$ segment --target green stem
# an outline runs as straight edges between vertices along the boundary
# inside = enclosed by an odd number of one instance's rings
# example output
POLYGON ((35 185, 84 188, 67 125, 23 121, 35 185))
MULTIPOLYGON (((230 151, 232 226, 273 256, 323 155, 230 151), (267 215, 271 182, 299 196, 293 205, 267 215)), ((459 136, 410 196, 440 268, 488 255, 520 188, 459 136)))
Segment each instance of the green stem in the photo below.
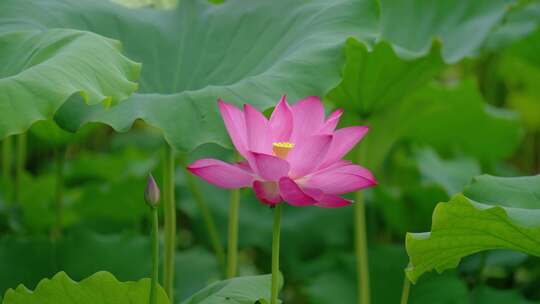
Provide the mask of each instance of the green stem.
POLYGON ((281 218, 281 214, 282 204, 276 204, 274 212, 273 232, 272 247, 272 265, 271 288, 271 304, 278 304, 279 282, 279 263, 280 241, 280 234, 281 218))
POLYGON ((165 149, 164 168, 164 232, 164 248, 165 252, 164 256, 163 273, 163 286, 172 304, 173 302, 173 289, 175 265, 174 265, 176 242, 176 207, 174 193, 174 161, 175 161, 173 149, 167 144, 165 149))
POLYGON ((540 131, 536 131, 532 136, 533 136, 533 147, 532 151, 533 155, 532 154, 533 159, 532 164, 533 162, 533 167, 532 174, 536 174, 540 173, 540 131))
POLYGON ((409 293, 410 289, 410 282, 406 275, 404 278, 403 290, 402 288, 401 304, 407 304, 408 302, 409 293))
POLYGON ((10 180, 11 171, 12 149, 12 138, 13 137, 9 136, 4 139, 2 147, 2 166, 3 176, 6 181, 10 180))
MULTIPOLYGON (((365 205, 364 196, 362 190, 355 193, 354 213, 355 235, 355 248, 357 272, 358 276, 357 286, 358 294, 358 304, 370 304, 370 282, 369 275, 368 252, 366 225, 365 205)), ((357 150, 357 157, 358 163, 362 164, 367 150, 367 141, 357 150)))
POLYGON ((237 272, 237 265, 238 243, 238 224, 240 197, 240 189, 233 189, 230 193, 229 221, 228 231, 227 264, 227 278, 232 278, 236 276, 237 272))
POLYGON ((159 253, 158 222, 158 209, 155 207, 151 207, 152 215, 152 229, 151 233, 152 255, 152 266, 151 285, 149 299, 150 304, 156 304, 157 302, 158 269, 159 261, 159 253))
POLYGON ((56 173, 56 189, 55 198, 56 220, 55 225, 52 231, 52 238, 56 239, 61 236, 63 223, 63 200, 64 178, 65 148, 59 148, 55 150, 56 173))
POLYGON ((370 304, 370 291, 369 272, 366 229, 365 216, 365 206, 363 194, 360 190, 356 194, 354 218, 355 220, 355 241, 357 265, 358 281, 358 304, 370 304))
POLYGON ((21 134, 17 135, 16 160, 16 173, 14 189, 14 199, 15 203, 20 203, 21 186, 22 178, 26 161, 26 132, 21 134))
MULTIPOLYGON (((225 254, 223 246, 220 240, 219 236, 213 216, 209 208, 193 175, 189 171, 185 170, 187 183, 202 214, 204 223, 205 223, 212 247, 216 255, 219 264, 224 270, 225 266, 225 254)), ((181 155, 181 163, 185 166, 187 165, 187 161, 185 155, 181 155)))

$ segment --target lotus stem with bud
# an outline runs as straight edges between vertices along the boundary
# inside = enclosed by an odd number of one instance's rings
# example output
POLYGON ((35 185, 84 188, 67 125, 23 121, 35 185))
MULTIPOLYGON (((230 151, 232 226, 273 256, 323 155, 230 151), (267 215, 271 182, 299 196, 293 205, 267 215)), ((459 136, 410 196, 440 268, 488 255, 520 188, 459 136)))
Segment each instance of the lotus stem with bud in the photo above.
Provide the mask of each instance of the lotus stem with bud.
POLYGON ((160 198, 160 191, 152 175, 149 174, 146 187, 144 192, 144 196, 146 203, 150 206, 151 210, 151 222, 152 230, 151 235, 152 257, 152 266, 151 283, 149 297, 149 304, 157 304, 157 295, 159 256, 159 243, 158 228, 159 230, 158 221, 158 206, 160 198))

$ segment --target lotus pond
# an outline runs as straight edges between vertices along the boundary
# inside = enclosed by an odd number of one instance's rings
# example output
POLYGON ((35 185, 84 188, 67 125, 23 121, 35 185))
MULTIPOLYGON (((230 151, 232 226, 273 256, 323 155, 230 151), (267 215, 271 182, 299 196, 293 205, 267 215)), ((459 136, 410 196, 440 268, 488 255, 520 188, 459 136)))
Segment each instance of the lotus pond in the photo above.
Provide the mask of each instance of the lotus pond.
POLYGON ((272 0, 0 0, 0 303, 5 304, 388 304, 455 304, 540 303, 540 18, 540 0, 272 0))

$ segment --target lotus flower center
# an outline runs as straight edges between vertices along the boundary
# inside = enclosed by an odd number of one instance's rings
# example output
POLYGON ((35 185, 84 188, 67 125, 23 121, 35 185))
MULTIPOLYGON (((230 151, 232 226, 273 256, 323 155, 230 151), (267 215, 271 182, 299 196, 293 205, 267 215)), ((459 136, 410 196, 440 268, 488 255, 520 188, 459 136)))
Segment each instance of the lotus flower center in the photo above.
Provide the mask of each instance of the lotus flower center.
POLYGON ((293 143, 287 142, 274 142, 272 148, 274 155, 282 159, 286 159, 287 156, 289 152, 293 149, 295 145, 293 143))

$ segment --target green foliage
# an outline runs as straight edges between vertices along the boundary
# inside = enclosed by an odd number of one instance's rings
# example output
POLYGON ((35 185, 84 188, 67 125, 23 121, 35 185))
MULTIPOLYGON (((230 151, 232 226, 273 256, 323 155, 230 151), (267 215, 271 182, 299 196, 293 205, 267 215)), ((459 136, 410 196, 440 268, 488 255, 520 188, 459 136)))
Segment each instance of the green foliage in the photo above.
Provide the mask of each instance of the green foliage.
POLYGON ((52 119, 57 109, 73 95, 78 94, 90 105, 99 103, 108 106, 123 100, 137 89, 137 85, 134 81, 139 77, 140 65, 124 57, 120 52, 120 44, 116 41, 102 37, 92 33, 65 29, 6 31, 9 27, 0 30, 0 44, 2 55, 0 59, 0 107, 1 111, 0 128, 0 138, 26 131, 35 121, 52 119))
POLYGON ((364 141, 367 147, 367 160, 370 168, 380 168, 391 148, 401 140, 409 140, 417 143, 430 145, 440 151, 462 152, 486 161, 493 161, 498 160, 513 153, 522 139, 522 131, 519 119, 513 112, 493 107, 485 104, 473 81, 465 81, 455 86, 446 86, 439 84, 431 84, 416 91, 409 97, 402 102, 383 111, 369 119, 370 133, 364 141))
POLYGON ((439 272, 457 266, 461 258, 477 252, 493 249, 511 249, 527 253, 536 256, 540 256, 540 225, 538 209, 529 209, 539 205, 538 187, 540 175, 533 177, 507 178, 482 177, 467 188, 465 194, 472 198, 459 194, 453 197, 449 202, 438 204, 433 213, 433 223, 430 233, 408 233, 406 245, 410 260, 410 264, 406 271, 409 278, 414 282, 425 272, 435 269, 439 272))
MULTIPOLYGON (((120 282, 111 274, 107 272, 98 272, 80 282, 74 282, 65 272, 60 272, 51 279, 44 279, 39 283, 34 291, 30 291, 21 284, 16 290, 11 289, 7 291, 2 303, 5 304, 66 304, 77 303, 84 304, 119 303, 117 304, 147 303, 150 286, 150 282, 147 278, 136 282, 120 282)), ((170 303, 163 289, 158 288, 158 303, 163 304, 170 303)))
MULTIPOLYGON (((185 1, 173 11, 157 11, 125 8, 105 1, 77 1, 77 5, 63 5, 61 1, 53 1, 44 6, 42 1, 27 2, 5 1, 1 7, 0 19, 18 20, 13 27, 29 27, 25 21, 29 19, 45 27, 64 27, 88 30, 123 41, 128 55, 144 64, 141 82, 141 91, 122 105, 108 112, 96 106, 88 110, 77 102, 68 103, 58 115, 57 120, 64 128, 74 130, 86 122, 102 122, 122 131, 129 129, 135 119, 141 119, 162 130, 167 141, 178 149, 189 150, 204 143, 213 142, 227 146, 229 144, 217 114, 215 101, 220 97, 235 103, 249 102, 261 108, 267 108, 278 100, 279 95, 286 94, 293 100, 309 95, 323 95, 339 82, 339 67, 342 63, 341 53, 345 39, 351 36, 368 44, 377 38, 389 41, 402 57, 420 57, 429 51, 433 37, 440 36, 443 43, 442 50, 443 58, 451 63, 476 51, 493 26, 500 22, 508 1, 469 1, 456 5, 448 0, 429 5, 406 2, 383 1, 379 8, 371 1, 316 2, 306 6, 288 1, 257 2, 227 1, 217 7, 203 2, 185 1), (425 29, 420 36, 406 31, 418 32, 418 23, 425 29), (391 26, 392 20, 402 20, 403 26, 391 26), (62 17, 53 19, 47 17, 53 12, 62 17), (434 24, 442 16, 449 22, 434 24), (465 42, 457 39, 465 35, 469 38, 465 42), (100 22, 85 22, 98 17, 100 22)), ((384 79, 401 79, 403 73, 412 78, 405 78, 402 86, 396 86, 380 101, 384 104, 393 99, 397 93, 417 86, 437 67, 426 64, 432 61, 439 62, 436 55, 409 63, 401 63, 388 45, 375 47, 375 54, 365 61, 368 71, 389 72, 384 79), (376 63, 394 57, 388 68, 376 63), (418 66, 417 72, 405 73, 410 65, 418 66)), ((348 61, 355 61, 356 56, 365 57, 366 47, 350 40, 347 47, 348 61)), ((377 97, 390 84, 386 81, 373 87, 361 90, 368 99, 377 97)), ((344 86, 354 85, 357 64, 345 68, 345 75, 344 86)), ((332 97, 341 99, 345 90, 350 95, 351 88, 345 88, 332 97)), ((368 109, 373 108, 373 100, 362 100, 368 109)), ((339 100, 343 102, 356 104, 357 100, 339 100)))
POLYGON ((96 130, 96 126, 91 124, 86 125, 80 129, 75 133, 71 133, 66 131, 62 129, 52 120, 44 120, 37 122, 31 127, 30 132, 31 134, 47 145, 58 148, 71 144, 83 142, 86 139, 96 130))
POLYGON ((376 115, 380 111, 385 111, 385 106, 389 108, 398 103, 406 96, 407 92, 411 92, 423 85, 445 66, 436 48, 425 56, 411 60, 404 60, 397 55, 390 44, 383 42, 376 44, 371 51, 364 43, 351 38, 347 40, 345 49, 346 59, 346 64, 342 73, 343 81, 329 93, 328 98, 334 101, 337 105, 364 115, 376 115))
POLYGON ((472 200, 490 205, 500 205, 513 208, 536 209, 540 207, 540 175, 528 177, 520 177, 506 178, 487 175, 483 175, 474 178, 472 183, 464 188, 464 194, 472 200))
MULTIPOLYGON (((487 175, 517 176, 540 170, 540 49, 540 7, 538 1, 482 0, 467 1, 373 0, 307 1, 175 0, 0 0, 0 54, 0 104, 0 137, 29 130, 27 160, 20 186, 22 190, 18 204, 12 203, 13 173, 8 169, 0 182, 0 261, 0 293, 21 283, 30 288, 61 270, 77 281, 104 269, 122 281, 136 281, 150 274, 150 250, 147 206, 143 202, 144 179, 151 171, 160 183, 163 144, 168 142, 189 160, 211 157, 232 161, 231 146, 216 105, 218 96, 237 105, 248 102, 267 113, 283 93, 291 101, 310 95, 322 96, 328 109, 345 108, 340 126, 366 124, 371 130, 361 144, 362 163, 373 171, 380 185, 365 192, 372 304, 398 303, 405 275, 417 283, 412 287, 408 303, 532 303, 540 298, 537 285, 540 275, 538 256, 540 176, 506 178, 487 175), (51 234, 57 222, 57 184, 52 156, 60 150, 66 151, 62 203, 62 235, 51 234), (140 89, 135 93, 140 66, 133 61, 142 62, 140 89), (426 271, 456 268, 440 275, 426 271), (403 248, 404 232, 430 231, 408 234, 403 248), (120 53, 120 42, 129 59, 120 53)), ((268 303, 270 279, 270 258, 272 210, 258 202, 250 189, 242 190, 239 219, 239 278, 224 281, 201 215, 185 177, 185 167, 177 164, 175 171, 178 225, 174 296, 181 303, 268 303)), ((285 303, 354 303, 357 298, 352 206, 329 210, 287 206, 283 209, 281 268, 287 279, 281 297, 285 303)), ((62 303, 60 299, 41 298, 94 292, 88 280, 108 281, 102 291, 111 294, 110 303, 129 286, 140 286, 146 293, 147 282, 120 283, 103 272, 76 284, 61 273, 30 292, 23 287, 8 292, 5 303, 62 303), (69 285, 69 293, 47 293, 61 283, 69 285)), ((229 214, 228 191, 196 181, 216 223, 220 241, 225 242, 229 214)), ((4 163, 18 159, 6 144, 2 150, 4 163)))
POLYGON ((281 95, 286 94, 292 101, 307 95, 323 95, 339 81, 339 72, 343 59, 341 53, 345 38, 361 34, 365 37, 376 28, 376 4, 368 1, 350 1, 338 2, 316 1, 308 5, 299 2, 281 1, 228 1, 217 6, 203 1, 185 1, 174 10, 156 11, 145 9, 129 9, 107 1, 72 1, 30 1, 22 4, 18 1, 4 1, 0 6, 0 21, 8 19, 17 27, 29 27, 28 22, 48 28, 63 27, 89 30, 122 41, 130 58, 144 62, 140 91, 120 106, 107 110, 97 107, 87 108, 75 101, 68 104, 57 114, 57 121, 65 128, 72 130, 87 122, 103 122, 122 132, 128 130, 136 119, 141 119, 162 131, 166 140, 179 150, 190 150, 201 144, 211 142, 230 145, 215 105, 217 98, 240 104, 248 101, 263 109, 275 104, 281 95), (48 18, 54 12, 59 18, 48 18))
POLYGON ((457 2, 451 0, 428 2, 420 0, 403 1, 391 0, 384 0, 380 2, 381 18, 381 36, 385 39, 393 42, 400 51, 415 57, 421 56, 429 50, 432 39, 438 39, 442 41, 442 56, 448 63, 454 63, 466 56, 476 55, 478 49, 489 34, 492 28, 502 20, 507 10, 507 6, 515 1, 501 0, 461 1, 457 2), (395 22, 399 19, 399 25, 395 22))
POLYGON ((415 156, 418 166, 424 182, 437 184, 442 186, 446 191, 450 195, 460 192, 463 187, 468 184, 471 178, 481 173, 480 165, 472 158, 463 156, 447 160, 443 159, 432 150, 428 149, 418 150, 415 156))
MULTIPOLYGON (((270 303, 270 295, 271 275, 265 275, 263 276, 257 276, 239 277, 223 281, 217 282, 207 287, 196 293, 191 297, 183 302, 181 304, 216 304, 225 303, 243 304, 266 303, 270 303)), ((280 276, 280 287, 283 283, 283 278, 280 276)))
POLYGON ((481 286, 474 289, 472 293, 471 300, 472 303, 487 304, 503 304, 507 303, 524 304, 531 304, 535 302, 524 299, 524 297, 515 290, 497 290, 493 288, 485 286, 481 286))
MULTIPOLYGON (((19 283, 32 288, 44 277, 49 277, 61 270, 67 272, 74 280, 81 280, 94 273, 103 270, 110 272, 123 281, 135 280, 149 276, 151 267, 150 262, 151 249, 149 239, 132 233, 106 235, 87 232, 75 232, 66 236, 61 240, 53 242, 43 237, 19 238, 11 236, 0 239, 0 259, 10 262, 0 264, 0 294, 4 293, 8 288, 15 288, 19 283)), ((184 299, 219 278, 218 266, 214 256, 204 249, 200 248, 193 248, 177 253, 176 274, 176 298, 184 299)))

